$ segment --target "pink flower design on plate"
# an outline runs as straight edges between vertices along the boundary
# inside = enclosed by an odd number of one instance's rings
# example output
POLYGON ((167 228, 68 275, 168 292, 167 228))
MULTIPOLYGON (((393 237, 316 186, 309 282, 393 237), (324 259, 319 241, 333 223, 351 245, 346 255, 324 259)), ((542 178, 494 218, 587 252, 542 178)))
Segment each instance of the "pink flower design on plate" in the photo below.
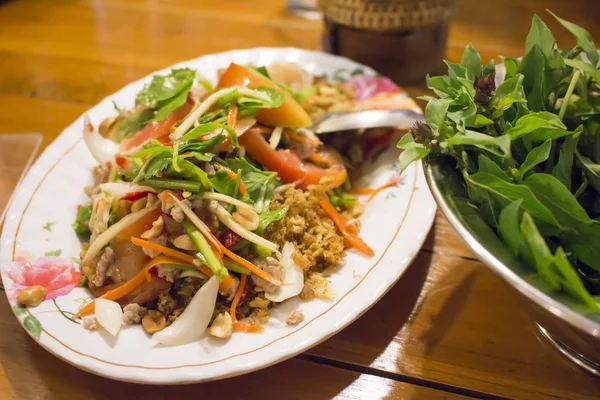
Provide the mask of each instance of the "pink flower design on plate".
POLYGON ((351 77, 348 81, 354 92, 355 100, 359 102, 375 96, 381 93, 400 93, 400 88, 395 83, 388 78, 369 75, 356 75, 351 77))
POLYGON ((46 290, 46 295, 45 300, 49 300, 70 293, 77 285, 81 277, 81 272, 77 271, 74 265, 70 260, 61 257, 49 256, 41 257, 32 262, 22 257, 17 257, 14 262, 9 263, 6 271, 9 278, 14 282, 13 291, 13 295, 15 298, 19 291, 26 287, 36 285, 43 286, 46 290))

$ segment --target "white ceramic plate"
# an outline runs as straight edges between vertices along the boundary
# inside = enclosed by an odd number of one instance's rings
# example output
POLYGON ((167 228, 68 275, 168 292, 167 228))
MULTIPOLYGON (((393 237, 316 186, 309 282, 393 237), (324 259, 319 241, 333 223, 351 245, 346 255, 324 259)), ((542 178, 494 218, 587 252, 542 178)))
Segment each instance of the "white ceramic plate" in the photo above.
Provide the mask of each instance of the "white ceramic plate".
MULTIPOLYGON (((401 183, 382 192, 369 203, 362 218, 361 237, 376 251, 374 258, 367 258, 352 250, 348 252, 345 264, 332 272, 331 281, 336 294, 332 301, 317 300, 306 302, 295 299, 275 308, 263 334, 235 333, 228 341, 207 337, 198 342, 178 347, 162 347, 153 342, 139 326, 124 327, 116 339, 101 331, 89 332, 63 317, 58 311, 54 301, 47 300, 37 308, 26 310, 15 307, 15 298, 20 282, 26 285, 29 278, 15 270, 15 258, 21 256, 35 258, 59 249, 66 260, 79 254, 80 244, 71 227, 78 205, 86 200, 82 189, 92 181, 90 169, 95 163, 82 140, 82 120, 81 116, 47 148, 31 169, 17 190, 7 216, 0 244, 1 275, 10 302, 21 324, 42 347, 71 364, 93 373, 118 380, 154 384, 180 384, 225 378, 260 369, 294 356, 323 341, 350 324, 380 299, 402 275, 421 247, 433 222, 436 208, 419 163, 415 163, 403 174, 401 183), (290 327, 283 322, 295 308, 303 311, 306 320, 298 326, 290 327)), ((362 68, 368 75, 375 75, 371 69, 346 59, 317 52, 288 48, 257 48, 210 55, 176 65, 196 69, 215 82, 218 68, 225 68, 231 61, 243 64, 266 65, 280 61, 296 62, 312 74, 339 74, 362 68)), ((398 151, 392 146, 372 164, 365 165, 364 185, 376 187, 388 181, 398 170, 398 151)), ((131 106, 136 94, 148 80, 149 76, 123 88, 88 111, 95 126, 114 111, 112 101, 122 106, 131 106)), ((84 288, 77 288, 55 299, 59 308, 74 313, 89 294, 84 288)), ((63 270, 61 280, 80 267, 73 263, 72 268, 63 270)), ((417 107, 404 93, 406 104, 417 107)))

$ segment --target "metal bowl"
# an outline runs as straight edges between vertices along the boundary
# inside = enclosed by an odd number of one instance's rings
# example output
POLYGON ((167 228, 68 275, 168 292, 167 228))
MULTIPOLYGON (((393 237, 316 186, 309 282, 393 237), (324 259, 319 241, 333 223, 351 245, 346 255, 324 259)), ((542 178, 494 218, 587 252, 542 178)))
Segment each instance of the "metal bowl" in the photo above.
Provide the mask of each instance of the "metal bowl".
POLYGON ((440 209, 451 225, 477 256, 498 274, 519 293, 520 300, 534 321, 541 334, 559 351, 570 360, 591 373, 600 376, 600 323, 573 310, 558 299, 551 297, 530 284, 523 278, 525 274, 519 263, 491 229, 482 219, 478 224, 476 210, 461 201, 456 201, 462 186, 458 184, 460 178, 454 165, 448 162, 447 157, 430 157, 423 162, 428 184, 440 209))

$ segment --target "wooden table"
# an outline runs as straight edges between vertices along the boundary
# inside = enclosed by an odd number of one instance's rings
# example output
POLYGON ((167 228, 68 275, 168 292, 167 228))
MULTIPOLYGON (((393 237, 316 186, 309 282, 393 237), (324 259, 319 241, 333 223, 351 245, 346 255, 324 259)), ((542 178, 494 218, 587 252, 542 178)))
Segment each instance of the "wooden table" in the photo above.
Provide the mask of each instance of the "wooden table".
MULTIPOLYGON (((115 382, 77 370, 49 354, 31 340, 18 324, 4 297, 0 295, 0 398, 37 399, 103 399, 213 397, 236 393, 248 398, 381 398, 420 398, 501 397, 531 399, 572 398, 600 398, 600 381, 569 363, 540 338, 510 288, 485 266, 478 262, 440 215, 423 249, 401 281, 365 315, 337 335, 300 356, 268 369, 225 381, 177 387, 151 387, 115 382)), ((259 46, 292 46, 318 50, 322 23, 288 15, 283 1, 205 0, 107 0, 85 1, 49 0, 9 1, 0 8, 0 132, 44 132, 44 147, 89 106, 133 80, 174 63, 208 53, 259 46)), ((532 13, 544 14, 545 7, 588 28, 600 42, 599 12, 594 0, 548 1, 498 0, 492 3, 465 0, 451 26, 448 55, 453 62, 460 59, 463 47, 471 41, 486 60, 499 54, 518 57, 522 52, 532 13)), ((560 44, 572 44, 569 34, 544 15, 560 44)), ((413 95, 425 93, 423 87, 409 88, 413 95)))

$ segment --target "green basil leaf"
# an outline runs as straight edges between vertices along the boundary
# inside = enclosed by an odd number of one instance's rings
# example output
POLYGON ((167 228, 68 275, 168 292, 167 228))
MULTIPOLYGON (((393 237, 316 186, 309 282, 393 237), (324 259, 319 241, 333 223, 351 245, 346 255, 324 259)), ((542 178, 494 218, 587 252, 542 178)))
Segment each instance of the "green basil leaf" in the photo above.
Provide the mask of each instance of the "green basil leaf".
POLYGON ((579 45, 585 52, 594 67, 598 66, 599 57, 596 46, 590 33, 586 30, 575 24, 560 18, 555 14, 549 10, 547 11, 557 20, 568 30, 573 34, 576 40, 579 45))
POLYGON ((600 71, 589 63, 579 60, 565 59, 565 64, 573 68, 581 70, 583 72, 588 74, 596 83, 600 83, 600 71))
POLYGON ((490 59, 488 63, 484 68, 482 73, 484 77, 491 73, 495 73, 496 69, 496 67, 495 63, 493 59, 490 59))
POLYGON ((422 145, 417 146, 419 147, 414 147, 403 150, 399 157, 399 168, 401 172, 405 171, 408 166, 413 162, 424 158, 430 153, 431 149, 426 148, 422 145))
POLYGON ((499 85, 495 92, 495 93, 490 102, 492 107, 495 109, 493 115, 494 119, 498 117, 506 110, 515 103, 523 103, 527 102, 522 84, 524 77, 521 73, 514 76, 514 77, 507 79, 499 85))
POLYGON ((563 230, 562 226, 559 223, 548 208, 538 200, 529 187, 522 184, 514 184, 506 181, 490 173, 479 172, 472 175, 466 175, 465 178, 470 183, 478 186, 490 192, 499 203, 500 207, 505 207, 508 203, 522 198, 522 208, 531 214, 535 219, 541 223, 542 231, 546 234, 555 234, 563 230))
POLYGON ((427 105, 425 111, 425 115, 427 123, 430 126, 432 130, 437 131, 440 125, 444 122, 449 105, 450 101, 443 99, 432 99, 427 105))
POLYGON ((522 243, 522 239, 519 225, 520 217, 520 208, 522 200, 518 199, 510 203, 505 207, 502 210, 499 217, 498 230, 500 235, 503 240, 511 250, 516 257, 520 254, 522 243))
POLYGON ((597 164, 588 158, 580 154, 577 150, 575 154, 577 161, 578 166, 580 167, 592 186, 596 191, 598 193, 600 193, 600 164, 597 164))
POLYGON ((561 287, 552 266, 554 259, 547 244, 537 227, 531 215, 525 212, 520 225, 521 235, 525 243, 529 254, 528 259, 536 268, 540 276, 549 284, 552 289, 557 290, 561 287))
POLYGON ((527 104, 530 110, 535 111, 541 111, 545 110, 546 103, 544 82, 545 76, 546 61, 542 52, 537 45, 530 49, 526 54, 521 61, 518 72, 524 75, 523 86, 528 102, 527 104))
POLYGON ((523 183, 530 188, 535 197, 550 210, 552 214, 561 225, 566 228, 575 228, 581 224, 591 224, 592 222, 587 213, 570 191, 557 179, 550 174, 540 173, 536 173, 529 176, 523 183))
POLYGON ((504 180, 509 182, 512 180, 510 175, 503 170, 499 165, 482 153, 480 153, 478 158, 479 172, 483 172, 492 174, 504 180))
POLYGON ((575 152, 579 138, 567 137, 561 146, 558 161, 552 170, 552 175, 567 187, 567 189, 571 190, 571 184, 572 168, 575 152))
POLYGON ((495 137, 478 132, 469 130, 466 130, 465 134, 460 134, 458 133, 452 136, 448 141, 448 146, 465 145, 473 145, 479 148, 487 151, 491 153, 502 157, 506 157, 510 155, 510 137, 506 135, 495 137))
POLYGON ((552 33, 543 21, 536 15, 533 15, 532 24, 526 40, 525 52, 528 53, 536 46, 540 49, 545 58, 549 58, 554 50, 556 42, 552 33))
POLYGON ((564 130, 567 128, 557 115, 547 112, 535 112, 523 116, 517 120, 514 126, 506 131, 505 134, 509 135, 512 140, 514 140, 520 137, 528 134, 541 128, 550 127, 564 130))
POLYGON ((504 65, 506 70, 506 75, 505 80, 513 77, 517 75, 519 69, 520 61, 520 60, 508 57, 504 57, 503 60, 504 65))
POLYGON ((581 224, 577 227, 577 231, 571 231, 560 235, 560 240, 567 245, 568 250, 572 252, 579 260, 597 271, 600 271, 600 246, 597 245, 600 241, 600 223, 594 222, 591 224, 581 224))
POLYGON ((572 296, 594 310, 598 311, 600 308, 594 299, 589 293, 583 284, 575 269, 570 263, 564 251, 561 247, 558 247, 554 257, 554 268, 560 276, 561 285, 565 291, 566 291, 572 296))
POLYGON ((466 69, 467 77, 471 82, 478 76, 482 75, 482 68, 481 59, 479 54, 473 47, 470 42, 465 48, 461 64, 466 69))
POLYGON ((532 149, 527 155, 525 160, 519 168, 518 180, 522 180, 525 175, 528 172, 538 165, 544 162, 548 159, 552 145, 552 141, 549 139, 542 144, 532 149))
POLYGON ((460 86, 459 84, 454 85, 448 76, 439 76, 431 77, 427 74, 426 81, 427 86, 430 90, 434 91, 437 96, 441 98, 454 98, 457 93, 460 86))
POLYGON ((458 86, 460 86, 460 82, 459 82, 458 78, 468 78, 467 75, 467 71, 465 67, 459 64, 455 64, 450 62, 444 59, 444 63, 448 66, 448 76, 450 80, 454 82, 458 86))

